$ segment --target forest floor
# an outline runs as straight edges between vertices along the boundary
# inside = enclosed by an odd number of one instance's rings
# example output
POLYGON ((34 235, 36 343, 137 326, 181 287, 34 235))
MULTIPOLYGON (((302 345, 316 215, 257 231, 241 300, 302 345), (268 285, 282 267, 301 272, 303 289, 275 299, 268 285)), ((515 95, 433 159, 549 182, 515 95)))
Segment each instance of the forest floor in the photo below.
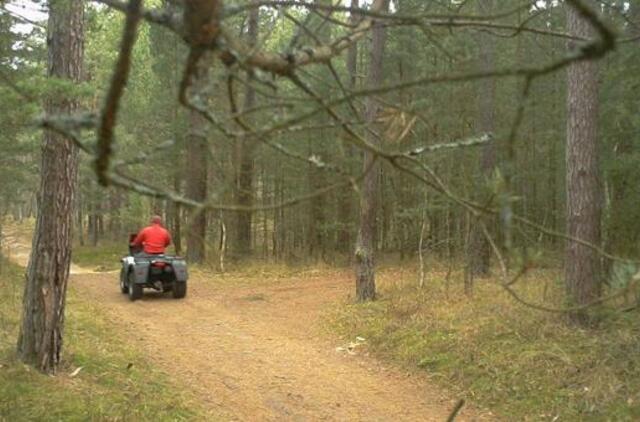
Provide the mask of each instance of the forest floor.
MULTIPOLYGON (((70 287, 79 300, 91 302, 124 337, 141 351, 141 359, 146 359, 189 390, 210 412, 225 420, 404 420, 445 421, 458 400, 437 386, 425 374, 384 365, 366 353, 366 339, 356 338, 346 344, 327 331, 323 319, 327 309, 345 301, 354 286, 349 273, 337 271, 304 271, 284 277, 271 273, 253 274, 249 279, 237 274, 211 276, 202 271, 193 271, 187 296, 182 300, 146 291, 143 299, 132 303, 118 289, 118 272, 100 272, 73 266, 70 287)), ((24 266, 28 256, 28 243, 15 233, 7 233, 13 259, 24 266)), ((458 420, 496 420, 494 415, 464 406, 458 420)))

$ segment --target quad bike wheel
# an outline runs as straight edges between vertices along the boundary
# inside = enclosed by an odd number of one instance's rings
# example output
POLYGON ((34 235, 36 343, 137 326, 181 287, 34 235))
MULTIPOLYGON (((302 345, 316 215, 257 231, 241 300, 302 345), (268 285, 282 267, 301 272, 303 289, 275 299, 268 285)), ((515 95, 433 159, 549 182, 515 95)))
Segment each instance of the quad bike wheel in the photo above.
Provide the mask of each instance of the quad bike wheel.
POLYGON ((125 271, 124 267, 121 271, 120 276, 120 283, 119 281, 121 293, 126 294, 127 294, 129 290, 128 287, 128 280, 125 271))
POLYGON ((187 283, 185 282, 174 281, 173 285, 172 290, 173 297, 177 299, 186 297, 187 286, 187 283))
POLYGON ((128 295, 130 300, 133 301, 137 300, 141 298, 143 293, 143 289, 142 285, 135 283, 135 275, 133 271, 128 272, 128 295))

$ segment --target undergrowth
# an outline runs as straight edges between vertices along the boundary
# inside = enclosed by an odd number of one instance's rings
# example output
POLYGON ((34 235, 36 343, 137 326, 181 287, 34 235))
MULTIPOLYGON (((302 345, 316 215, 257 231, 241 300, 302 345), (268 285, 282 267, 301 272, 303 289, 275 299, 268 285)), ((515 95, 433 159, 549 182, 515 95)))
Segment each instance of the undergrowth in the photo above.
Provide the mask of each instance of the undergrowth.
POLYGON ((121 334, 111 328, 108 322, 93 305, 77 299, 72 290, 68 297, 66 315, 64 361, 56 377, 44 375, 16 360, 15 348, 20 319, 21 299, 24 280, 24 269, 4 261, 0 275, 0 421, 38 420, 191 420, 195 419, 210 420, 196 401, 190 397, 187 390, 175 384, 164 374, 153 368, 145 356, 123 337, 126 333, 121 334))
POLYGON ((122 257, 126 255, 128 250, 126 241, 119 243, 111 241, 104 241, 95 246, 89 245, 74 245, 72 252, 72 259, 73 263, 81 267, 90 269, 96 271, 107 271, 119 269, 121 265, 120 261, 122 257))
MULTIPOLYGON (((624 312, 604 309, 600 311, 598 327, 587 330, 567 325, 561 315, 540 312, 516 303, 492 280, 478 280, 473 299, 463 296, 461 274, 454 272, 448 284, 444 272, 430 272, 424 288, 418 288, 414 273, 386 269, 378 279, 380 300, 364 304, 343 304, 331 316, 331 327, 347 338, 364 337, 371 352, 380 357, 414 369, 427 371, 435 381, 477 404, 490 409, 508 420, 640 420, 640 328, 638 311, 624 312)), ((562 288, 558 271, 547 269, 532 273, 519 283, 518 290, 525 298, 554 306, 561 306, 562 288)))

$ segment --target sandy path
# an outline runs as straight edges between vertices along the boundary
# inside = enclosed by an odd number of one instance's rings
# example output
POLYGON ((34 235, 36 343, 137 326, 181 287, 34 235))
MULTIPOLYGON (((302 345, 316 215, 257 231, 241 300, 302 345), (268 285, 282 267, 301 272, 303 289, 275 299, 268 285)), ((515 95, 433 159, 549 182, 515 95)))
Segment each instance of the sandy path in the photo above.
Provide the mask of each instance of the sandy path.
MULTIPOLYGON (((70 282, 72 287, 81 297, 100 305, 111 322, 138 344, 156 365, 191 389, 214 414, 221 415, 222 420, 309 421, 322 420, 361 421, 445 421, 455 401, 430 384, 426 377, 415 375, 410 376, 398 370, 384 367, 374 359, 335 350, 340 345, 327 339, 319 330, 322 310, 347 296, 352 284, 348 273, 285 280, 277 284, 257 287, 240 287, 222 283, 223 287, 213 278, 192 278, 187 297, 181 301, 146 290, 142 301, 132 302, 118 290, 118 273, 94 273, 76 268, 70 282)), ((457 420, 491 419, 470 409, 463 409, 457 420)), ((29 255, 16 244, 14 258, 29 255)))
MULTIPOLYGON (((372 359, 336 351, 337 344, 332 344, 318 334, 319 316, 323 307, 346 296, 351 281, 344 277, 289 280, 276 286, 216 288, 214 281, 195 278, 190 281, 188 296, 183 300, 173 300, 171 296, 148 292, 141 301, 132 303, 118 291, 117 276, 112 274, 84 274, 72 276, 72 284, 83 297, 102 304, 115 323, 126 328, 160 367, 190 387, 209 405, 230 420, 291 420, 444 421, 453 405, 452 401, 419 377, 410 377, 398 371, 383 367, 372 359)), ((471 419, 471 415, 463 413, 460 419, 471 419)))

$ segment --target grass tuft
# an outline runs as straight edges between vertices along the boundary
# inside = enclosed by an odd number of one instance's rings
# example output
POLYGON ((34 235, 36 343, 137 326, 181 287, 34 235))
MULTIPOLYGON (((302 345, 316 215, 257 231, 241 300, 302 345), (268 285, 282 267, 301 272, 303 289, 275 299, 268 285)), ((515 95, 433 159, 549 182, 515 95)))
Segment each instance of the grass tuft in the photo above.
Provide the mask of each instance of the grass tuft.
POLYGON ((72 258, 73 263, 81 267, 96 271, 96 272, 118 270, 121 265, 120 261, 122 257, 126 255, 128 251, 126 242, 120 243, 105 241, 96 246, 87 245, 74 247, 72 258))

